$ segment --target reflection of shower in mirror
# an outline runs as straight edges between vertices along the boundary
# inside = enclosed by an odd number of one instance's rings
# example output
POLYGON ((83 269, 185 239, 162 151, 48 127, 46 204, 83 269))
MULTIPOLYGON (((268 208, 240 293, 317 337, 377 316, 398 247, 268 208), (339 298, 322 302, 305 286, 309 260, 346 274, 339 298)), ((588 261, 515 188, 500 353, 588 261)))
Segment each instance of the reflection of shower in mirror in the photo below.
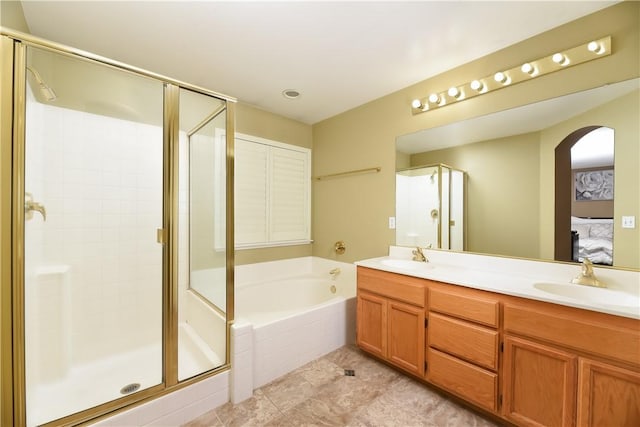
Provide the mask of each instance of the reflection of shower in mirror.
POLYGON ((430 246, 437 248, 450 249, 462 251, 466 248, 465 229, 465 181, 466 173, 462 171, 443 164, 436 164, 400 170, 396 174, 396 245, 425 247, 430 246))

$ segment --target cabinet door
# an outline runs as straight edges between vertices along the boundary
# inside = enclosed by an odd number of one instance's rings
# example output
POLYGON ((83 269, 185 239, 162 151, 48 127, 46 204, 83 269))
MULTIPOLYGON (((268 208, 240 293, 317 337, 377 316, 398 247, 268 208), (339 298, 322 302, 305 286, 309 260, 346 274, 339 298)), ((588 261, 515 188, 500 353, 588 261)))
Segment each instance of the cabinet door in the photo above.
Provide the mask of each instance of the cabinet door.
POLYGON ((389 299, 388 304, 388 358, 391 362, 408 371, 420 376, 424 376, 424 366, 425 334, 424 309, 395 301, 389 299))
POLYGON ((357 345, 364 350, 381 357, 386 357, 387 353, 387 300, 378 296, 364 292, 359 292, 357 299, 357 345))
POLYGON ((587 426, 607 426, 611 427, 634 426, 640 426, 640 373, 617 367, 607 364, 586 359, 580 359, 579 366, 577 423, 578 427, 587 426))
POLYGON ((575 411, 577 357, 569 353, 526 340, 505 336, 504 343, 504 362, 503 371, 504 375, 503 392, 504 403, 502 411, 504 416, 518 425, 527 426, 555 426, 570 427, 574 425, 575 411))

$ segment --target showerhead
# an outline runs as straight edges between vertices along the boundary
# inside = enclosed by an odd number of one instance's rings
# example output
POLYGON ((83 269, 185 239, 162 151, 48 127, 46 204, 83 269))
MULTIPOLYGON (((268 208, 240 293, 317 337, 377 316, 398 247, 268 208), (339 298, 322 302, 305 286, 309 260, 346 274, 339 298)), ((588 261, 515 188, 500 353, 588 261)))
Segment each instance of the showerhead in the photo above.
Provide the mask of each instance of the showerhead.
POLYGON ((31 72, 35 79, 38 84, 40 91, 47 101, 54 101, 57 97, 57 96, 53 89, 46 84, 41 77, 37 71, 32 68, 27 66, 27 70, 31 72))

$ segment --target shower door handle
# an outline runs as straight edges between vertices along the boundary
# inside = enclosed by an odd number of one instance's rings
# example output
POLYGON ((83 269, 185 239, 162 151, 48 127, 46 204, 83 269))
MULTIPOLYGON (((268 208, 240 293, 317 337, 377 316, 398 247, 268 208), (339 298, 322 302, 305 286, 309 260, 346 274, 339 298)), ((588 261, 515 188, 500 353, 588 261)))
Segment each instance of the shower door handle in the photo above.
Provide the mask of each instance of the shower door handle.
POLYGON ((33 212, 35 211, 39 212, 42 216, 44 221, 46 221, 46 211, 45 207, 41 204, 33 201, 32 194, 27 192, 25 195, 25 219, 30 221, 33 217, 33 212))

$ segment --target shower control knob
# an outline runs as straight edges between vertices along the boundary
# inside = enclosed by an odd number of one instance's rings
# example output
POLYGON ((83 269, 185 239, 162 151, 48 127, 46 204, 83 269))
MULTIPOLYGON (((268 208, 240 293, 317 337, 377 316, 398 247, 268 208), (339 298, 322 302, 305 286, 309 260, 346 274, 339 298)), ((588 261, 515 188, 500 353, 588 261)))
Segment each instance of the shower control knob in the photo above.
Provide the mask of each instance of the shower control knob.
POLYGON ((46 221, 46 211, 45 207, 41 204, 33 201, 32 194, 27 192, 25 195, 25 219, 30 221, 33 217, 33 211, 39 212, 42 216, 44 221, 46 221))

